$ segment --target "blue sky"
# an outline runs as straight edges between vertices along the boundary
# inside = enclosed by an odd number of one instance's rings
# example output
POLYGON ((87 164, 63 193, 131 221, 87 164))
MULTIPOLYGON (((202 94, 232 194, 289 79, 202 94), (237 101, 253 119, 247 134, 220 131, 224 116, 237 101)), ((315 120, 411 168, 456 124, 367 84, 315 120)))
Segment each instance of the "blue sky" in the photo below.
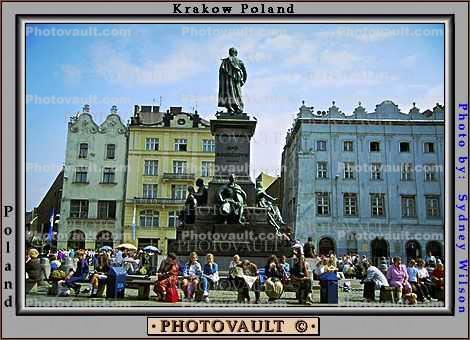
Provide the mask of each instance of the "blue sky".
POLYGON ((26 49, 26 63, 27 185, 27 210, 36 206, 48 190, 64 161, 67 123, 70 117, 88 103, 98 124, 103 121, 112 105, 117 105, 123 121, 127 121, 135 105, 159 103, 161 97, 162 107, 181 106, 190 113, 195 107, 204 118, 212 119, 217 109, 217 87, 220 59, 226 57, 229 46, 235 46, 247 68, 248 80, 243 88, 245 99, 245 111, 258 118, 258 124, 252 147, 252 177, 262 171, 279 175, 281 154, 286 132, 291 126, 302 100, 317 110, 328 110, 333 99, 343 112, 352 112, 359 100, 368 111, 374 111, 375 105, 385 100, 391 100, 398 104, 403 112, 408 112, 414 100, 421 109, 432 108, 436 102, 443 103, 444 55, 444 40, 443 25, 437 24, 229 24, 35 24, 27 26, 26 49))

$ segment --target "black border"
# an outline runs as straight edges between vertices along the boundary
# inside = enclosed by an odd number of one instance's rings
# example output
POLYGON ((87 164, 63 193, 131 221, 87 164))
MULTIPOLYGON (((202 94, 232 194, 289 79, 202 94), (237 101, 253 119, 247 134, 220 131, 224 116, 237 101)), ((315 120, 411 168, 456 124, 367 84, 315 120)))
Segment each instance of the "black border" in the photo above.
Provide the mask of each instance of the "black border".
MULTIPOLYGON (((434 14, 430 15, 422 14, 317 14, 310 15, 302 14, 244 14, 222 15, 186 14, 135 14, 131 15, 123 14, 56 14, 49 15, 37 14, 15 14, 16 31, 15 36, 15 73, 16 87, 15 91, 16 113, 20 107, 20 76, 18 60, 20 55, 20 44, 19 35, 21 31, 21 19, 39 18, 44 19, 65 17, 78 19, 83 18, 104 18, 108 19, 119 18, 145 18, 166 19, 179 17, 192 19, 197 18, 206 20, 210 18, 255 18, 262 21, 258 23, 249 22, 252 24, 268 24, 271 17, 288 19, 295 18, 303 19, 326 18, 345 18, 349 17, 369 19, 392 18, 409 18, 449 19, 449 24, 443 28, 449 28, 450 44, 449 76, 450 80, 449 89, 449 103, 444 103, 449 109, 451 119, 455 109, 455 14, 434 14)), ((58 311, 49 312, 39 311, 26 311, 20 308, 18 288, 15 284, 15 311, 17 316, 30 315, 58 316, 71 315, 87 315, 91 316, 108 315, 128 316, 133 315, 178 316, 198 315, 198 309, 189 310, 181 307, 171 310, 153 311, 145 310, 149 308, 160 308, 158 307, 144 307, 132 306, 128 308, 143 309, 139 312, 119 311, 118 307, 102 308, 97 308, 96 312, 82 311, 67 311, 65 307, 58 311)), ((321 312, 322 315, 347 316, 385 316, 396 315, 425 316, 429 315, 438 316, 455 316, 455 249, 453 245, 451 252, 452 257, 450 277, 453 289, 451 289, 448 306, 446 303, 447 311, 436 311, 420 312, 420 308, 401 308, 395 312, 389 310, 385 313, 381 313, 379 307, 376 311, 358 313, 348 312, 337 314, 333 310, 340 307, 331 305, 331 312, 321 312)), ((260 311, 255 308, 246 310, 244 317, 254 316, 301 315, 305 311, 293 309, 288 310, 281 308, 275 308, 271 311, 265 312, 260 311)), ((21 196, 20 186, 17 175, 15 189, 16 199, 15 232, 18 236, 19 220, 18 200, 21 196)), ((445 120, 444 125, 450 123, 452 134, 451 156, 450 161, 455 162, 455 118, 449 122, 445 120)), ((230 316, 240 314, 240 310, 223 312, 219 310, 209 310, 204 311, 208 316, 221 315, 230 316)), ((455 172, 451 171, 451 181, 449 203, 455 202, 455 172)), ((19 114, 16 114, 16 145, 20 145, 19 122, 19 114)), ((451 234, 453 243, 455 236, 455 212, 451 222, 452 229, 451 234)), ((20 169, 18 151, 15 155, 16 169, 20 169)), ((237 24, 235 23, 219 22, 215 21, 208 23, 203 24, 237 24)), ((22 259, 16 251, 15 268, 17 269, 16 263, 22 259)), ((20 273, 16 269, 16 281, 22 280, 20 273)), ((16 248, 19 249, 20 239, 17 235, 16 240, 16 248)), ((305 308, 312 308, 312 313, 318 313, 314 306, 305 308)), ((446 165, 446 152, 444 153, 444 170, 446 165)), ((446 88, 446 80, 444 76, 444 91, 446 88)), ((444 231, 447 216, 444 216, 444 231)), ((446 43, 446 34, 444 34, 444 46, 446 43)), ((446 187, 444 178, 444 196, 446 187)), ((123 21, 119 24, 132 23, 123 21)), ((26 103, 24 110, 26 120, 26 103)), ((24 181, 26 188, 26 171, 24 181)), ((453 170, 453 162, 449 167, 453 170)), ((25 88, 27 82, 23 79, 25 88)), ((383 24, 381 23, 367 23, 371 24, 383 24)), ((444 53, 444 66, 446 61, 444 53)), ((197 21, 191 24, 199 24, 197 21)), ((25 65, 25 77, 26 75, 26 63, 25 65)), ((446 151, 450 148, 443 148, 446 151)), ((332 4, 337 2, 332 0, 332 4)), ((359 312, 360 307, 356 307, 359 312)))

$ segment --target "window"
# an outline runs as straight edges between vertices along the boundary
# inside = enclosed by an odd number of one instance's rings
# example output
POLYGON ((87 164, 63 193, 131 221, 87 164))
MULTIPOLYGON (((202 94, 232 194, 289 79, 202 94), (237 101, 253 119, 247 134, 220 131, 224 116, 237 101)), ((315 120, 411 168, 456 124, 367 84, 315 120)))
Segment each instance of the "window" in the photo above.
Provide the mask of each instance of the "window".
POLYGON ((105 167, 103 171, 103 183, 115 183, 115 168, 105 167))
POLYGON ((145 160, 144 163, 144 175, 147 176, 156 176, 158 173, 158 161, 156 160, 145 160))
POLYGON ((370 141, 370 152, 379 152, 380 150, 380 142, 376 141, 372 141, 371 143, 370 141))
POLYGON ((328 163, 326 162, 317 162, 317 178, 322 179, 324 179, 328 178, 328 163))
POLYGON ((329 193, 325 192, 318 192, 316 193, 317 207, 317 215, 321 216, 325 216, 329 215, 330 211, 329 206, 329 193))
POLYGON ((73 218, 88 218, 88 208, 89 204, 88 200, 71 200, 70 203, 70 217, 73 218))
POLYGON ((168 227, 177 227, 178 215, 176 211, 170 211, 168 215, 168 227))
POLYGON ((440 217, 440 208, 439 199, 440 199, 439 195, 427 195, 425 196, 426 210, 426 214, 427 218, 435 218, 440 217))
POLYGON ((326 151, 327 149, 327 141, 325 140, 318 140, 316 144, 316 150, 319 151, 326 151))
POLYGON ((357 216, 357 194, 355 193, 344 193, 343 196, 343 202, 344 216, 357 216))
POLYGON ((408 181, 412 180, 413 176, 413 168, 411 163, 403 163, 401 166, 401 181, 408 181))
POLYGON ((374 216, 381 216, 379 217, 385 216, 385 195, 382 193, 372 193, 371 195, 370 193, 371 205, 371 215, 374 216))
POLYGON ((159 139, 157 138, 146 138, 145 143, 145 150, 152 151, 158 151, 159 149, 159 139))
POLYGON ((176 174, 184 174, 186 173, 187 163, 186 161, 173 161, 173 173, 176 174))
POLYGON ((344 165, 344 179, 354 179, 354 163, 352 162, 345 162, 344 165))
POLYGON ((344 141, 343 144, 343 151, 348 152, 352 152, 353 150, 353 141, 344 141))
POLYGON ((80 143, 79 150, 79 158, 87 158, 88 152, 88 143, 80 143))
POLYGON ((115 159, 115 144, 107 144, 106 147, 106 159, 115 159))
POLYGON ((408 142, 400 142, 399 147, 399 151, 402 152, 410 152, 410 143, 408 142))
POLYGON ((76 169, 75 178, 75 182, 80 183, 88 183, 87 180, 87 167, 77 167, 76 169))
POLYGON ((401 201, 402 217, 416 217, 416 209, 415 196, 407 195, 402 195, 401 197, 401 201))
POLYGON ((187 139, 175 139, 175 151, 187 151, 187 139))
POLYGON ((158 211, 150 210, 145 210, 140 212, 140 226, 143 227, 158 227, 159 225, 159 213, 158 211))
POLYGON ((186 193, 187 189, 186 185, 172 185, 171 190, 172 188, 172 199, 177 200, 184 200, 186 197, 186 193))
POLYGON ((423 146, 423 149, 424 153, 433 153, 435 152, 434 143, 430 142, 425 142, 423 146))
POLYGON ((425 166, 424 164, 425 177, 425 181, 436 181, 437 179, 436 173, 437 171, 437 166, 434 164, 426 164, 425 166))
POLYGON ((116 215, 116 201, 98 201, 98 219, 115 219, 116 215))
POLYGON ((382 168, 382 164, 380 163, 372 163, 371 166, 371 180, 381 180, 382 178, 381 174, 382 168))
POLYGON ((143 184, 143 197, 146 198, 156 198, 157 194, 157 184, 143 184))
POLYGON ((214 162, 204 161, 202 161, 201 164, 201 176, 204 177, 211 177, 213 176, 213 172, 214 162))
POLYGON ((209 140, 203 140, 203 152, 215 152, 215 140, 211 140, 213 139, 209 140))

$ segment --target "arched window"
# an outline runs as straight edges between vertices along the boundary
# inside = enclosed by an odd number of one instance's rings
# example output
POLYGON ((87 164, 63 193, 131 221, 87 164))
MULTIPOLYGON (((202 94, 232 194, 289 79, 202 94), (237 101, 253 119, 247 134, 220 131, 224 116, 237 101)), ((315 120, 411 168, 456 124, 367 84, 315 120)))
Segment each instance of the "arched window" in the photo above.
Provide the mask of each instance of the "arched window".
POLYGON ((95 246, 96 249, 99 249, 104 246, 108 246, 113 247, 113 236, 111 232, 106 230, 101 230, 103 231, 98 232, 96 237, 95 246))
POLYGON ((70 232, 67 244, 67 248, 76 250, 81 249, 85 249, 85 241, 86 237, 84 232, 80 230, 75 230, 70 232))

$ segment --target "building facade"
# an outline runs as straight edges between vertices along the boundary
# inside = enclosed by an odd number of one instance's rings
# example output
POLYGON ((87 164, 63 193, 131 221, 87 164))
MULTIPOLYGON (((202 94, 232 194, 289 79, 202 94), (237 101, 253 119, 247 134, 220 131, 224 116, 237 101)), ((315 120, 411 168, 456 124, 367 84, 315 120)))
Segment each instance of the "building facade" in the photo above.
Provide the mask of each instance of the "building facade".
POLYGON ((135 106, 134 115, 131 119, 129 131, 128 167, 124 221, 124 240, 140 247, 151 245, 157 246, 163 253, 167 253, 168 240, 176 238, 176 227, 179 212, 183 209, 188 185, 195 185, 196 179, 202 178, 206 185, 213 178, 215 151, 215 144, 209 128, 209 122, 203 119, 197 113, 189 113, 183 112, 181 107, 172 107, 165 112, 160 112, 160 106, 135 106))
POLYGON ((117 108, 113 106, 110 113, 100 125, 95 123, 91 114, 89 106, 85 105, 82 112, 71 118, 68 127, 60 216, 57 248, 98 248, 104 245, 114 246, 122 242, 122 225, 123 207, 126 173, 127 136, 127 129, 117 113, 117 108))
POLYGON ((405 114, 392 101, 384 101, 369 113, 359 104, 352 114, 346 115, 334 104, 326 111, 317 111, 302 105, 292 128, 287 135, 282 157, 283 216, 294 229, 296 238, 303 240, 312 237, 320 254, 326 254, 332 250, 339 255, 350 253, 364 254, 374 259, 380 257, 401 256, 405 259, 423 257, 430 251, 437 256, 444 257, 443 237, 444 231, 444 108, 438 104, 433 109, 422 112, 414 105, 410 112, 405 114))

